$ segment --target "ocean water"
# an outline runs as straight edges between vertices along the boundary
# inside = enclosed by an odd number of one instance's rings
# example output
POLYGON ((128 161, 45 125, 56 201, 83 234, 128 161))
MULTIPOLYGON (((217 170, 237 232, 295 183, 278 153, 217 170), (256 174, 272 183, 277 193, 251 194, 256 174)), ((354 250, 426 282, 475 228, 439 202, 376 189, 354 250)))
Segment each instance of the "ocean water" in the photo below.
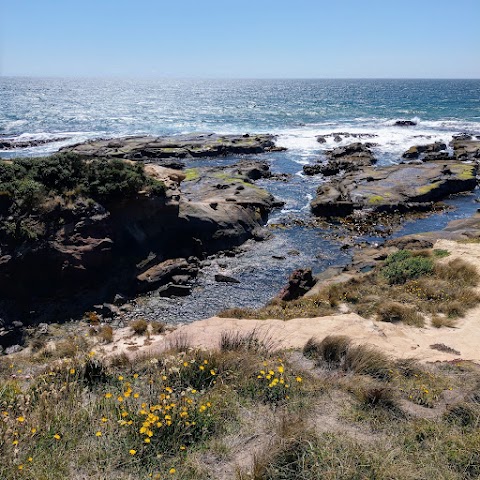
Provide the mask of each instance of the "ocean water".
MULTIPOLYGON (((480 80, 260 80, 88 79, 16 78, 0 77, 0 139, 32 140, 65 137, 63 141, 44 144, 39 147, 0 152, 0 157, 32 156, 52 153, 62 146, 90 139, 140 134, 167 135, 196 132, 239 133, 272 133, 277 135, 277 144, 289 148, 286 152, 257 156, 270 162, 272 172, 292 174, 288 182, 262 181, 262 185, 286 203, 284 207, 272 213, 269 223, 288 223, 292 220, 309 221, 309 204, 321 179, 302 175, 302 166, 321 158, 322 150, 354 141, 350 137, 337 144, 331 136, 325 145, 316 141, 317 135, 341 132, 369 134, 380 166, 400 162, 402 153, 411 146, 441 140, 448 143, 453 135, 464 132, 480 135, 480 80), (418 126, 404 129, 393 124, 399 119, 414 120, 418 126)), ((339 244, 328 239, 327 231, 319 229, 296 226, 275 230, 271 241, 255 244, 233 259, 215 260, 201 275, 189 299, 160 299, 153 294, 141 303, 142 314, 171 321, 187 321, 213 314, 222 308, 236 306, 258 306, 273 296, 294 268, 311 265, 317 273, 329 266, 348 262, 349 254, 339 249, 339 244), (211 278, 218 271, 236 276, 242 284, 215 284, 211 278), (287 255, 289 250, 297 250, 299 255, 287 255), (271 256, 285 256, 283 261, 271 256)), ((409 224, 398 234, 440 228, 452 219, 471 215, 477 208, 477 193, 451 199, 452 211, 409 224)), ((204 165, 231 162, 239 159, 196 161, 204 165)), ((382 239, 369 238, 373 243, 382 239)))

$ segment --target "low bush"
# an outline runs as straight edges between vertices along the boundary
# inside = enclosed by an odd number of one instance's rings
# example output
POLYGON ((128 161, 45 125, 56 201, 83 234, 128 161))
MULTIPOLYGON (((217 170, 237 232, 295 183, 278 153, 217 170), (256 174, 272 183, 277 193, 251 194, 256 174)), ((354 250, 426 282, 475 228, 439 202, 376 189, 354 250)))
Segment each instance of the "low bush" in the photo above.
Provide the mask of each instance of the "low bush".
POLYGON ((382 275, 386 278, 389 284, 402 284, 409 280, 418 278, 422 276, 429 275, 434 271, 434 263, 432 259, 426 256, 415 254, 407 250, 401 250, 393 254, 389 255, 385 261, 385 265, 381 270, 382 275))

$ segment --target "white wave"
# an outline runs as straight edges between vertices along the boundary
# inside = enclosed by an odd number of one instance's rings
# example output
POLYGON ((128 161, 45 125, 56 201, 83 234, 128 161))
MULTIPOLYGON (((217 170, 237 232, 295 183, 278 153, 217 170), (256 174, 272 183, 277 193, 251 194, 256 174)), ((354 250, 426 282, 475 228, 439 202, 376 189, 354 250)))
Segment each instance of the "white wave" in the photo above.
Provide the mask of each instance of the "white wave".
POLYGON ((414 127, 401 127, 395 126, 396 120, 382 120, 371 118, 354 119, 356 121, 342 122, 326 125, 321 123, 308 125, 302 128, 292 129, 274 132, 278 135, 277 144, 286 148, 296 156, 295 162, 302 165, 311 162, 313 158, 318 158, 323 151, 359 141, 375 143, 374 150, 382 164, 394 163, 400 160, 403 153, 414 145, 423 145, 435 142, 442 142, 448 145, 453 135, 465 132, 480 135, 480 122, 469 122, 456 119, 434 120, 422 120, 416 116, 410 119, 418 124, 414 127), (340 135, 341 141, 335 141, 335 134, 347 133, 352 134, 368 134, 364 137, 357 137, 340 135), (317 140, 318 135, 323 135, 326 141, 320 144, 317 140), (372 135, 371 139, 367 135, 372 135))

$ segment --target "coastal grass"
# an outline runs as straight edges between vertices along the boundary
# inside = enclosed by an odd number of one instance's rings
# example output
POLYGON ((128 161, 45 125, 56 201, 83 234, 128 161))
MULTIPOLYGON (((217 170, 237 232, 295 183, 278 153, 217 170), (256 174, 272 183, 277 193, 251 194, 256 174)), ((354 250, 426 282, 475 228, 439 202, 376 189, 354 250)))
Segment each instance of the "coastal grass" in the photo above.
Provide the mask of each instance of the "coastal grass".
POLYGON ((479 393, 480 373, 476 365, 466 362, 451 362, 426 366, 411 360, 395 360, 367 345, 356 345, 347 337, 333 336, 326 341, 309 340, 302 353, 261 347, 262 336, 254 332, 240 335, 226 334, 220 349, 208 351, 189 348, 136 359, 134 363, 105 358, 95 351, 48 358, 41 364, 25 353, 0 358, 0 444, 2 451, 0 478, 16 480, 35 478, 50 479, 158 478, 187 479, 294 479, 339 478, 412 479, 436 477, 454 480, 479 478, 480 472, 479 393), (444 392, 454 393, 456 400, 447 406, 443 399, 444 392))

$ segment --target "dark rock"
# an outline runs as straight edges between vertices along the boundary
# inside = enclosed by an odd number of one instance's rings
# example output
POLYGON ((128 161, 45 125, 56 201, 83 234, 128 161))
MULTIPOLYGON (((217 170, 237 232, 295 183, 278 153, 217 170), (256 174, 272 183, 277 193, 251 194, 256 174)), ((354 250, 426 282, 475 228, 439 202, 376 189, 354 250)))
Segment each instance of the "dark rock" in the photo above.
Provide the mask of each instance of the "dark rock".
POLYGON ((286 258, 285 256, 279 255, 272 255, 272 258, 278 260, 285 260, 286 258))
POLYGON ((126 297, 118 293, 114 296, 113 303, 116 306, 120 306, 126 303, 127 302, 127 298, 126 297))
POLYGON ((298 250, 292 249, 294 250, 289 250, 287 253, 287 254, 292 256, 296 256, 300 255, 300 252, 298 250))
POLYGON ((342 171, 350 172, 355 171, 367 166, 370 166, 376 163, 374 156, 370 149, 372 144, 364 144, 358 142, 342 147, 340 147, 324 152, 328 160, 325 164, 307 165, 303 167, 304 174, 313 175, 320 173, 326 176, 336 175, 342 171))
POLYGON ((283 301, 288 301, 296 299, 302 296, 310 290, 314 286, 316 282, 312 275, 311 269, 297 269, 290 275, 288 283, 280 292, 277 298, 283 301))
POLYGON ((323 143, 321 144, 326 143, 327 140, 326 139, 324 136, 317 136, 317 142, 321 143, 323 143))
POLYGON ((24 141, 26 140, 18 140, 14 138, 4 139, 0 139, 0 150, 9 150, 36 147, 51 143, 57 142, 64 141, 69 139, 69 137, 58 137, 50 139, 35 139, 24 141))
POLYGON ((191 268, 186 259, 182 258, 175 259, 169 259, 154 266, 137 276, 137 291, 141 292, 155 289, 170 282, 174 275, 180 275, 190 270, 191 268))
POLYGON ((215 274, 215 278, 214 276, 216 282, 235 283, 241 283, 239 280, 233 277, 227 275, 221 274, 215 274))
POLYGON ((409 120, 399 120, 394 123, 394 126, 405 127, 416 126, 417 124, 416 122, 409 120))

